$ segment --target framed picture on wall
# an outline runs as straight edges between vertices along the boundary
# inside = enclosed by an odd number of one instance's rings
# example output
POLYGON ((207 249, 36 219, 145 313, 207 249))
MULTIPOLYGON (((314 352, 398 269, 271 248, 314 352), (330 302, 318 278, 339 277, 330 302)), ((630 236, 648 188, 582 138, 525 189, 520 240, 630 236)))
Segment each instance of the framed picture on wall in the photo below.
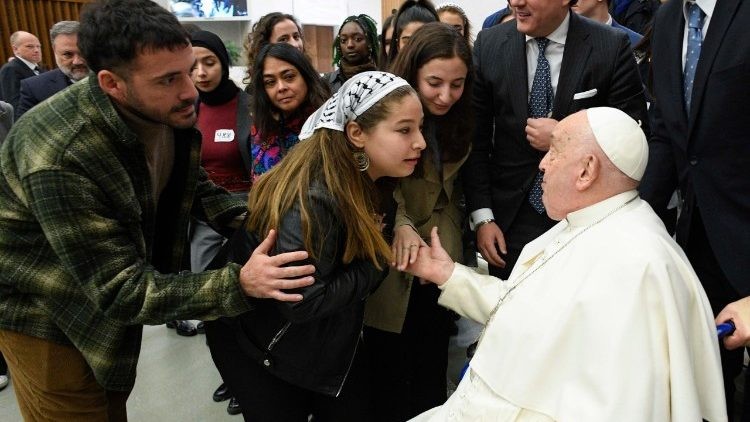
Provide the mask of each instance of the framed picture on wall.
POLYGON ((170 9, 180 21, 220 20, 249 20, 248 11, 248 0, 169 0, 170 9))

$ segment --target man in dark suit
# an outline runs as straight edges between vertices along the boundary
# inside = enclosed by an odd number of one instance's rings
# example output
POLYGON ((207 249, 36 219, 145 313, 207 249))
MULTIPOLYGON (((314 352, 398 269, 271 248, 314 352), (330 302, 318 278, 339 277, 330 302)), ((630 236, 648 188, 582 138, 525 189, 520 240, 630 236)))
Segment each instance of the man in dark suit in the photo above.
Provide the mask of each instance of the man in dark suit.
POLYGON ((72 84, 86 77, 89 73, 89 69, 77 46, 79 23, 75 21, 61 21, 53 25, 50 31, 50 37, 55 58, 58 68, 48 72, 22 80, 21 84, 19 105, 16 110, 16 119, 37 104, 72 84))
POLYGON ((576 4, 573 8, 574 11, 583 16, 619 29, 627 34, 632 48, 642 39, 642 35, 618 23, 609 13, 609 8, 610 0, 578 0, 576 4))
POLYGON ((14 57, 0 69, 0 99, 11 104, 15 110, 18 106, 19 98, 20 80, 37 75, 45 71, 40 65, 41 59, 41 45, 37 37, 30 33, 23 31, 17 31, 12 34, 10 38, 10 42, 13 49, 14 57))
MULTIPOLYGON (((725 339, 725 345, 734 348, 747 345, 750 338, 750 315, 741 309, 750 307, 750 175, 750 137, 747 130, 747 108, 750 103, 750 39, 746 36, 750 23, 750 2, 739 0, 701 0, 690 4, 683 0, 673 0, 664 4, 656 15, 652 42, 653 52, 653 132, 650 144, 649 164, 641 186, 641 194, 657 212, 663 212, 673 191, 679 187, 683 203, 676 231, 677 240, 684 249, 704 287, 719 321, 734 319, 737 331, 725 339)), ((730 351, 722 350, 722 361, 730 418, 735 389, 734 380, 741 370, 743 362, 743 348, 730 351)), ((746 407, 750 402, 747 397, 750 388, 745 387, 746 407)))
POLYGON ((478 249, 489 263, 491 274, 506 279, 524 245, 550 228, 554 223, 546 214, 541 203, 541 174, 538 169, 542 157, 549 146, 550 133, 559 120, 581 109, 598 106, 608 106, 621 109, 637 120, 645 121, 646 106, 640 79, 626 33, 581 17, 569 10, 575 0, 511 0, 510 5, 516 11, 516 20, 481 31, 475 44, 474 56, 477 76, 474 92, 474 104, 477 115, 476 135, 472 152, 465 166, 464 183, 472 224, 476 231, 478 249))

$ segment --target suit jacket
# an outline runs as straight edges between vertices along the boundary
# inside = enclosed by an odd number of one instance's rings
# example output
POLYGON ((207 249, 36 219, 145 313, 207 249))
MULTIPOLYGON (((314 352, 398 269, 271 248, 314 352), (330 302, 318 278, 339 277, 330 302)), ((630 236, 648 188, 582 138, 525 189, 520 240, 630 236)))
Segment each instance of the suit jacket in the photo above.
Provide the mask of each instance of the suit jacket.
POLYGON ((10 104, 0 101, 0 146, 8 134, 14 121, 13 116, 13 108, 10 104))
POLYGON ((677 229, 677 240, 684 248, 688 244, 690 224, 695 206, 699 207, 710 245, 722 270, 732 285, 744 296, 750 295, 750 178, 750 136, 747 131, 747 108, 750 103, 750 41, 745 30, 750 24, 750 2, 738 0, 718 0, 703 45, 694 81, 690 114, 685 113, 682 84, 682 48, 684 29, 682 1, 674 0, 663 5, 657 13, 652 41, 654 78, 653 133, 651 138, 649 163, 641 187, 643 198, 648 200, 657 212, 663 212, 673 191, 679 187, 685 199, 677 229))
POLYGON ((19 104, 16 110, 16 120, 32 107, 71 85, 70 78, 63 73, 59 68, 21 80, 20 85, 20 95, 19 104))
POLYGON ((634 48, 643 37, 642 35, 620 24, 615 20, 613 18, 611 26, 625 32, 628 36, 632 48, 634 48))
MULTIPOLYGON (((521 205, 526 199, 544 153, 532 148, 526 138, 525 129, 528 112, 528 92, 525 35, 517 31, 515 20, 481 31, 474 45, 474 58, 476 74, 473 99, 477 120, 473 149, 465 166, 465 190, 469 210, 492 208, 497 223, 504 232, 508 229, 521 205)), ((646 121, 646 106, 642 85, 627 35, 611 27, 571 13, 569 27, 556 94, 554 100, 552 117, 559 120, 577 111, 590 107, 609 106, 621 109, 637 120, 646 121), (573 100, 574 94, 596 89, 597 94, 589 98, 573 100)))
MULTIPOLYGON (((0 70, 0 99, 9 103, 17 110, 20 96, 20 81, 26 78, 36 76, 34 72, 23 62, 16 58, 5 64, 0 70)), ((38 68, 42 69, 41 64, 38 68)))

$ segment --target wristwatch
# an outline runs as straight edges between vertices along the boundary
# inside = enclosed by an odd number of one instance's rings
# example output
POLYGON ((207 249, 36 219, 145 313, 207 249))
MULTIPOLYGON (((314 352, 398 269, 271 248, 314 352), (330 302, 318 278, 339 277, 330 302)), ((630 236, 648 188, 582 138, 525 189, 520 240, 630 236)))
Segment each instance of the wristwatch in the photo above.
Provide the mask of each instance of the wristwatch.
POLYGON ((475 231, 482 226, 488 223, 496 221, 493 219, 495 218, 489 218, 482 220, 474 224, 474 227, 475 231))

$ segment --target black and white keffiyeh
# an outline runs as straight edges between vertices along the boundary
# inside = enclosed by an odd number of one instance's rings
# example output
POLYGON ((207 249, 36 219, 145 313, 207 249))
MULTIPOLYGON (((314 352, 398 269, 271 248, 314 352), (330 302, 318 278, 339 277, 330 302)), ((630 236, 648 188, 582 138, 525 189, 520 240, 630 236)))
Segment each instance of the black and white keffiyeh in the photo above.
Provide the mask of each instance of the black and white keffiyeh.
POLYGON ((321 128, 327 128, 338 131, 343 132, 347 123, 354 120, 392 91, 402 86, 408 85, 407 81, 393 74, 381 71, 369 71, 357 74, 346 81, 338 91, 307 119, 299 135, 299 139, 303 140, 311 137, 315 131, 321 128))

